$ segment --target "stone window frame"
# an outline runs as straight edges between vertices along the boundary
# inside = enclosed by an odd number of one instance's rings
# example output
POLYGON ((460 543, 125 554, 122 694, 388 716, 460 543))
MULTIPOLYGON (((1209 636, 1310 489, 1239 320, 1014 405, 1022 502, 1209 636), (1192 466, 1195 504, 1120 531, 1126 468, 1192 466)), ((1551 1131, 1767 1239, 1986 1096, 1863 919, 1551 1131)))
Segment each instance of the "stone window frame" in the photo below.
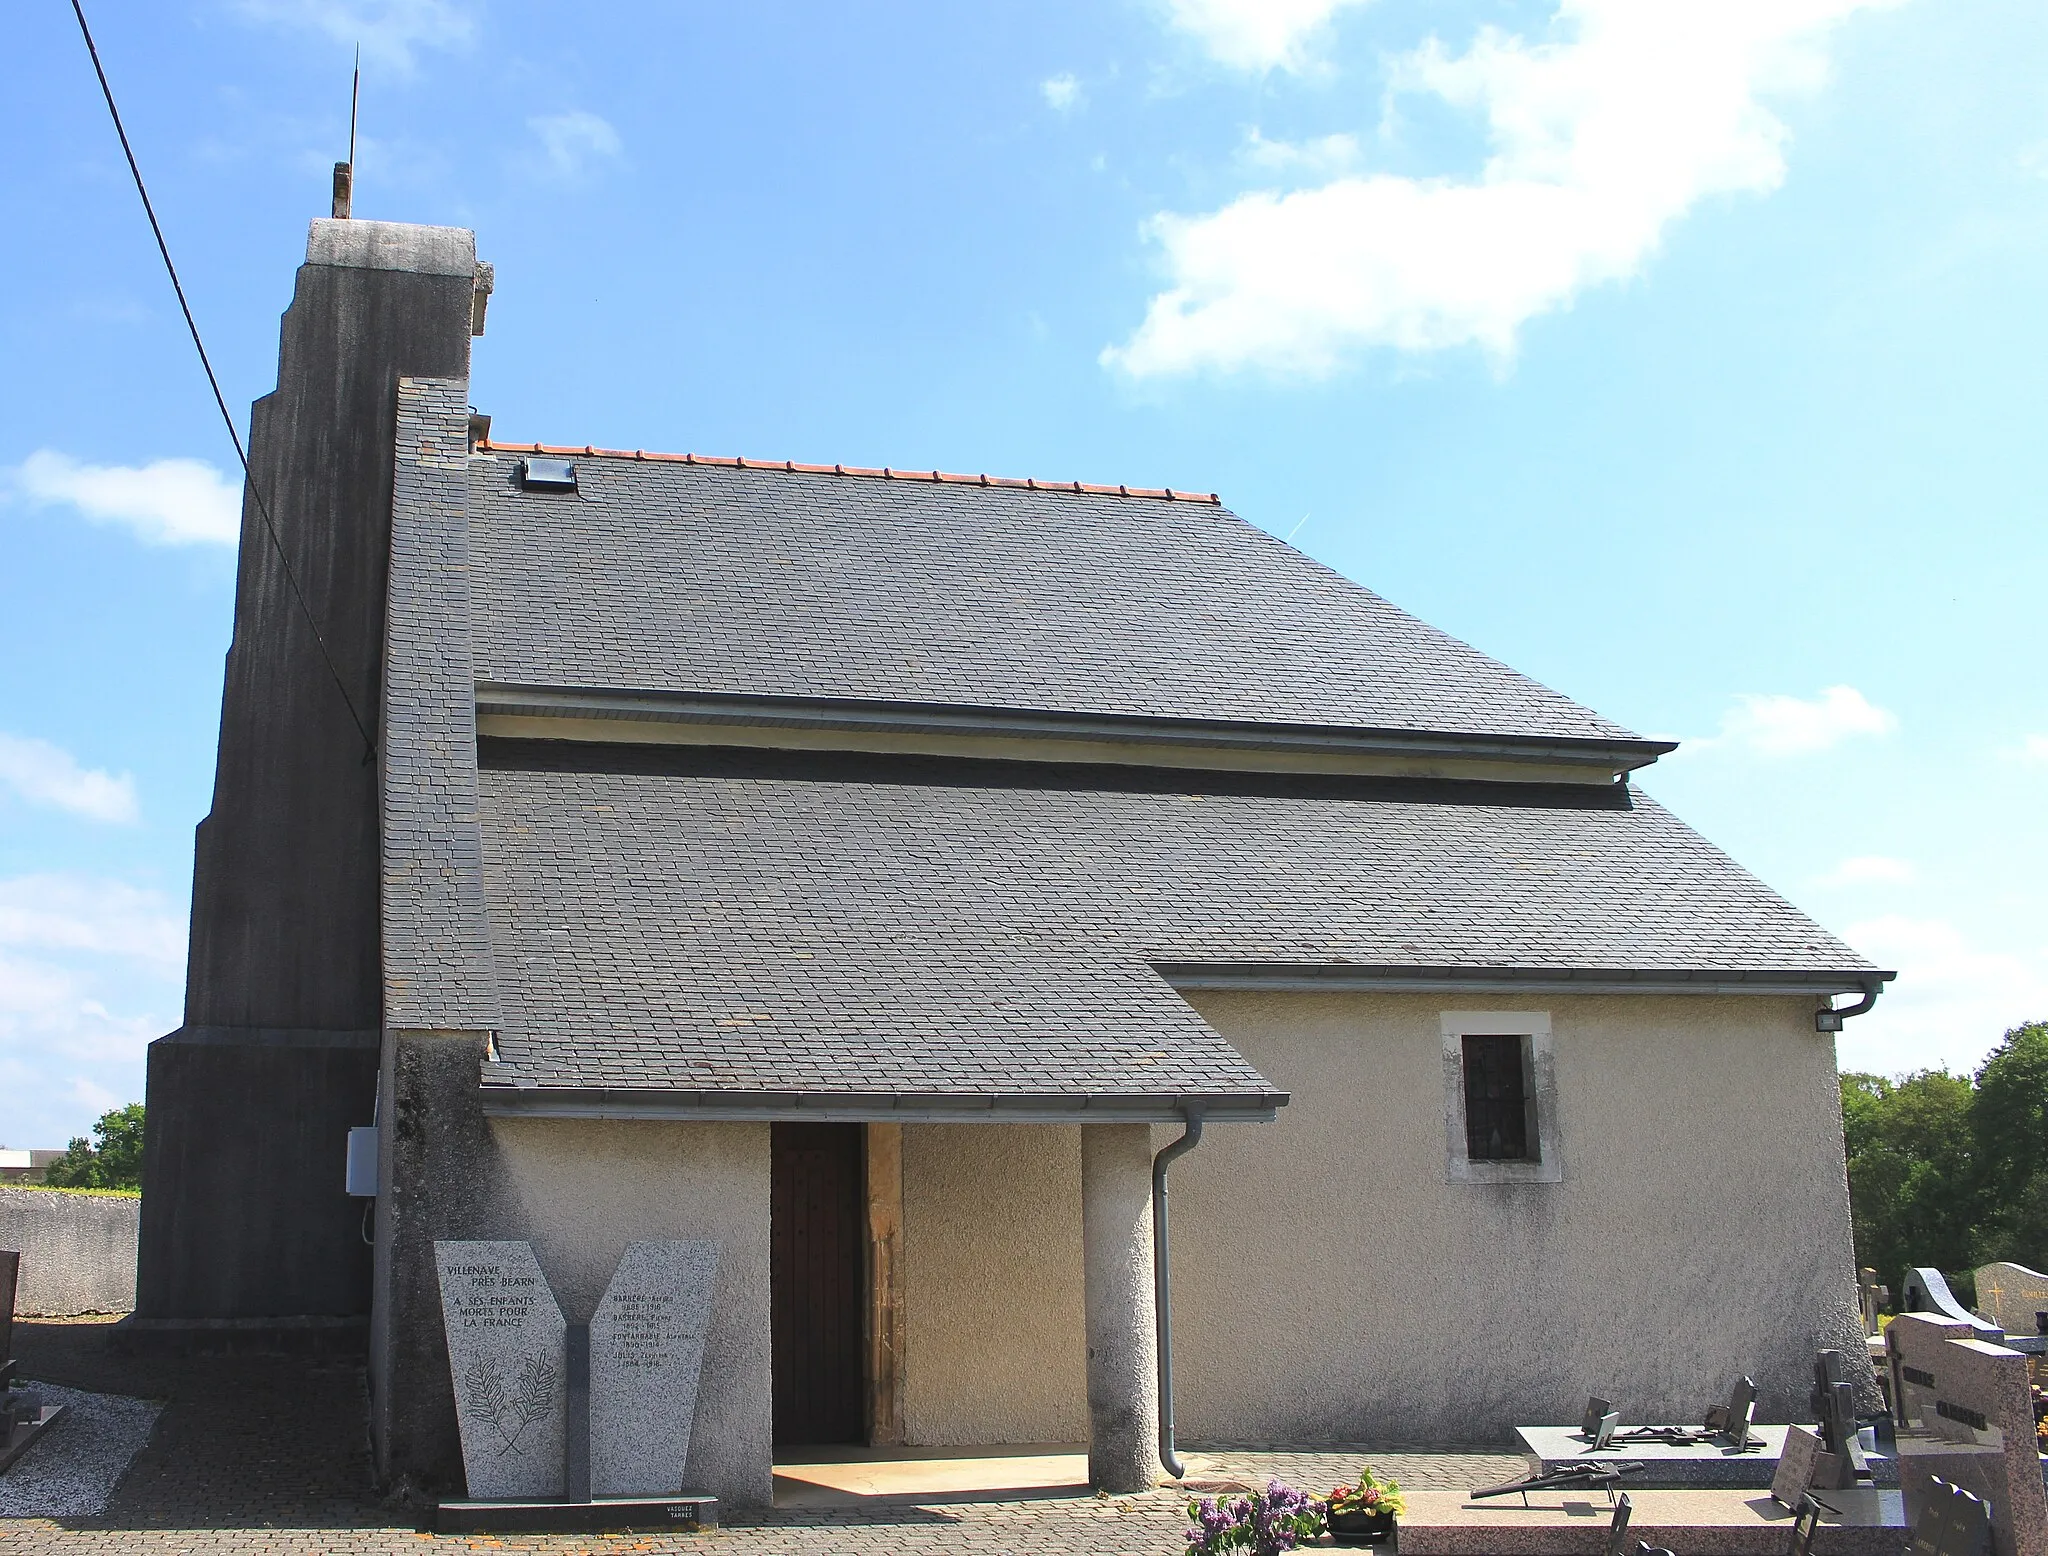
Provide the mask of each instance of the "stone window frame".
POLYGON ((1559 1183, 1563 1176, 1551 1018, 1547 1011, 1455 1010, 1441 1012, 1446 1140, 1446 1181, 1455 1184, 1559 1183), (1514 1161, 1474 1160, 1468 1156, 1462 1039, 1468 1036, 1515 1036, 1521 1038, 1535 1106, 1538 1159, 1514 1161))

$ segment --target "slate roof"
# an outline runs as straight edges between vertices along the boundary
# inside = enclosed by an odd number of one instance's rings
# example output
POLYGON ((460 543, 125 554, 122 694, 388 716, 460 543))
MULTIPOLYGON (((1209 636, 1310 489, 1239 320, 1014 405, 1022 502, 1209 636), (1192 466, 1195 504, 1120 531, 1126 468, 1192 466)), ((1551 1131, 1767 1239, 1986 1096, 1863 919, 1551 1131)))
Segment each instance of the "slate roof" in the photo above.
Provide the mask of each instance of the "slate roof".
POLYGON ((479 681, 542 686, 868 698, 1021 709, 1570 738, 1629 738, 1629 731, 1447 636, 1209 502, 838 475, 772 467, 738 468, 600 456, 581 458, 582 491, 554 496, 517 490, 513 455, 471 460, 470 541, 475 569, 474 664, 479 681))
POLYGON ((1523 803, 1471 802, 1498 787, 1160 777, 1161 792, 1083 787, 1027 765, 490 741, 481 778, 485 887, 506 1018, 494 1080, 561 1086, 856 1091, 1203 1093, 1271 1089, 1152 969, 1152 962, 1427 964, 1471 967, 1868 970, 1868 964, 1645 796, 1530 793, 1523 803))

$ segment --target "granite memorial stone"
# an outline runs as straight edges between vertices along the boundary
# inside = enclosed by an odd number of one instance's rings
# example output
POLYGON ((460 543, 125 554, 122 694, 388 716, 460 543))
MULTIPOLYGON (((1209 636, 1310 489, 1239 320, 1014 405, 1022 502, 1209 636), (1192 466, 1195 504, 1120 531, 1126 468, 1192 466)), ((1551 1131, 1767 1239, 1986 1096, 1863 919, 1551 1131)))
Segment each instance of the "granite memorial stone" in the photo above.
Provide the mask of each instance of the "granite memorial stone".
POLYGON ((2048 1275, 2015 1263, 2001 1262, 1985 1266, 1975 1271, 1975 1286, 1979 1310, 1984 1317, 1999 1325, 2009 1335, 2034 1335, 2044 1332, 2038 1315, 2048 1311, 2048 1275))
POLYGON ((526 1242, 442 1241, 434 1244, 468 1491, 473 1499, 560 1498, 565 1490, 565 1321, 526 1242))
POLYGON ((590 1488, 596 1496, 676 1496, 681 1490, 718 1267, 716 1241, 633 1241, 625 1251, 589 1327, 590 1488))
MULTIPOLYGON (((1995 1321, 1972 1312, 1956 1298, 1939 1270, 1932 1267, 1915 1267, 1908 1272, 1903 1288, 1901 1312, 1936 1316, 1943 1320, 1963 1323, 1982 1339, 1995 1342, 2003 1338, 2003 1330, 1995 1321)), ((2030 1325, 2021 1332, 2033 1332, 2030 1325)))
MULTIPOLYGON (((1970 1494, 1986 1507, 1994 1556, 2048 1556, 2048 1504, 2036 1438, 2026 1356, 1978 1338, 1969 1323, 1909 1312, 1893 1319, 1886 1329, 1887 1358, 1893 1376, 1898 1461, 1907 1522, 1917 1533, 1930 1518, 1930 1502, 1944 1506, 1950 1519, 1969 1512, 1969 1505, 1953 1500, 1952 1486, 1970 1494)), ((1959 1532, 1944 1547, 1942 1556, 1955 1556, 1951 1547, 1969 1540, 1959 1532)))

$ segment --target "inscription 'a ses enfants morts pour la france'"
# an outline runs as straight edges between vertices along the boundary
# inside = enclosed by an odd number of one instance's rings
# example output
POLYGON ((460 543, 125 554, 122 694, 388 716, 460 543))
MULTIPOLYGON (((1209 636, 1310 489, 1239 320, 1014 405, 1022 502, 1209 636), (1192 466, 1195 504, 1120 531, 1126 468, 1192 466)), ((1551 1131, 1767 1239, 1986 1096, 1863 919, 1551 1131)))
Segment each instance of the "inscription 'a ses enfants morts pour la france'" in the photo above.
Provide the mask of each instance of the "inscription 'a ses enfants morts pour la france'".
POLYGON ((564 1448, 567 1401, 564 1363, 566 1324, 529 1246, 525 1242, 447 1241, 434 1244, 466 1476, 472 1498, 558 1498, 565 1490, 564 1448))

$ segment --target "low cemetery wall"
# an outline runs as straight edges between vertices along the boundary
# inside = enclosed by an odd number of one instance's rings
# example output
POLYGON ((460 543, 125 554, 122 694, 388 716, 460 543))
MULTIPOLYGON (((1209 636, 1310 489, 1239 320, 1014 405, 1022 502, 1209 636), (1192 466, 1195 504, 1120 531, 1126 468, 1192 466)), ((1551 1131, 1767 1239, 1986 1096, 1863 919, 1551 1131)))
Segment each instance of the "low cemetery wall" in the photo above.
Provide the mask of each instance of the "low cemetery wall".
POLYGON ((0 1247, 22 1254, 16 1312, 25 1317, 127 1312, 134 1309, 140 1198, 132 1195, 79 1193, 0 1186, 0 1247))

